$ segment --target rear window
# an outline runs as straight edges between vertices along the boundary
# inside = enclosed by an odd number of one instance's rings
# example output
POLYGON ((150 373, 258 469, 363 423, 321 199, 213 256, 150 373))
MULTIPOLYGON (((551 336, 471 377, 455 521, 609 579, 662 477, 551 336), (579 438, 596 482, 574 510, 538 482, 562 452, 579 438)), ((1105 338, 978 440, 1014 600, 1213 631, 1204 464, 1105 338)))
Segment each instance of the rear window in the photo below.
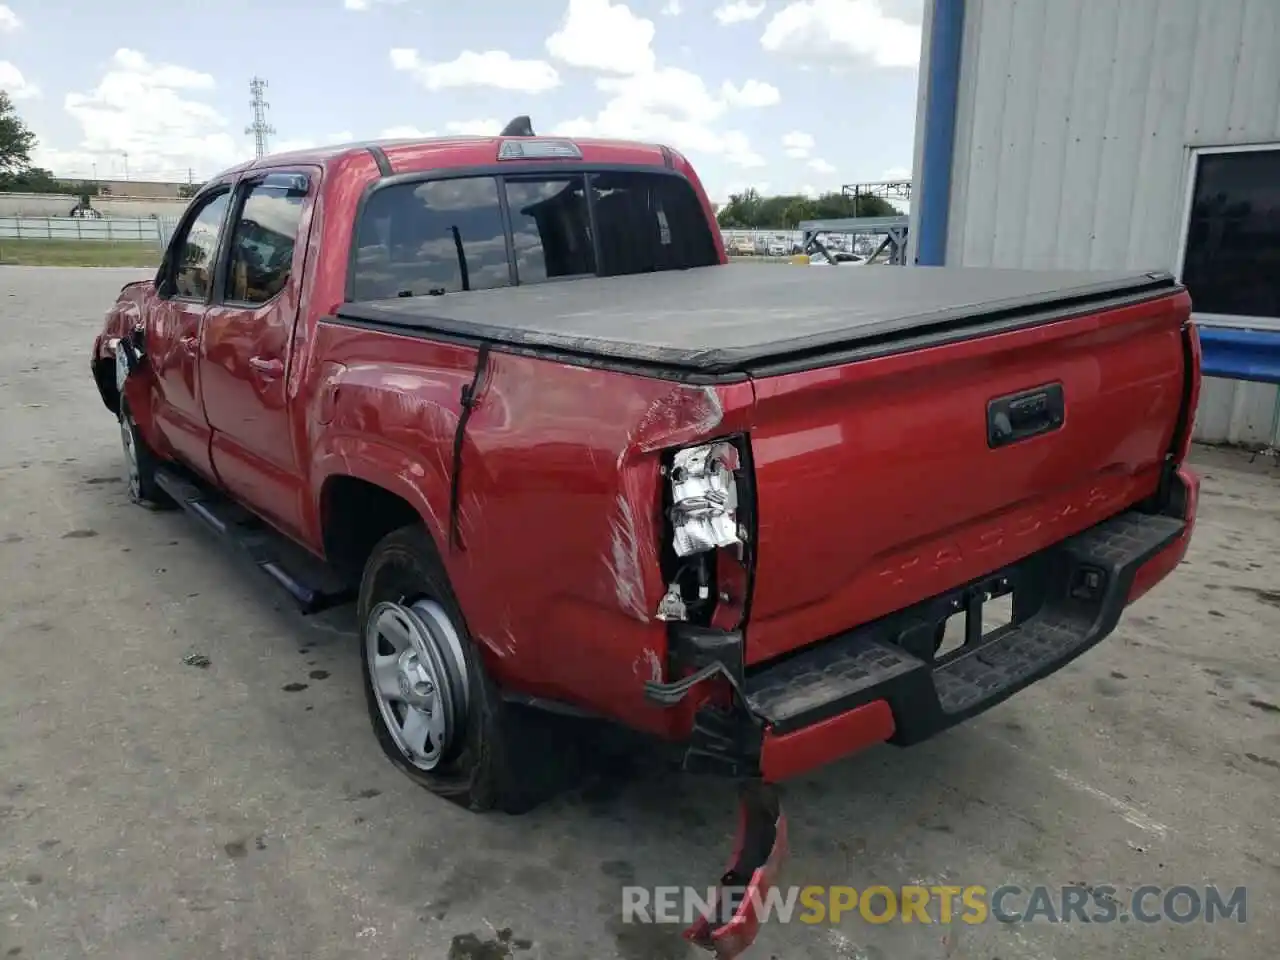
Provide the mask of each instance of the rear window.
POLYGON ((356 300, 436 294, 592 276, 606 276, 706 266, 717 262, 714 240, 694 190, 681 178, 660 173, 612 173, 462 178, 393 185, 374 192, 366 205, 357 228, 352 296, 356 300))

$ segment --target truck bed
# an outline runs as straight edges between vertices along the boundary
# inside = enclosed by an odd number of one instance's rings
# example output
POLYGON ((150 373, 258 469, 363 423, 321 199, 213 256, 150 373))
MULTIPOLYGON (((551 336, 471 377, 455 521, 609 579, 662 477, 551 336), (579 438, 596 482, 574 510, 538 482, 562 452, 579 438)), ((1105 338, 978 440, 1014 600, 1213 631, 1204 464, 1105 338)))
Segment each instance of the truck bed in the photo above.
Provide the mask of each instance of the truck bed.
POLYGON ((955 268, 830 267, 821 270, 789 265, 733 264, 674 272, 571 280, 452 294, 342 304, 333 319, 341 323, 489 343, 615 365, 715 378, 786 366, 797 369, 831 362, 833 353, 849 353, 849 359, 1011 329, 1175 292, 1174 277, 1164 272, 1077 272, 955 268))

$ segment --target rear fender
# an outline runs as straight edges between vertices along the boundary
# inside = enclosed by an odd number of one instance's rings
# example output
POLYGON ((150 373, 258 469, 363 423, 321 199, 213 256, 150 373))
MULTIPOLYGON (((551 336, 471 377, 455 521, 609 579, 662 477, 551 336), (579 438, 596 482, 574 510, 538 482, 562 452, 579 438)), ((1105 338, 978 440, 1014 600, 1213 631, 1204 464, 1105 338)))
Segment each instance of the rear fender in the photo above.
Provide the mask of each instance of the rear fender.
MULTIPOLYGON (((380 487, 398 496, 411 505, 422 519, 436 545, 443 544, 445 531, 442 521, 448 510, 448 477, 417 452, 402 449, 378 439, 343 432, 324 434, 316 444, 312 467, 315 494, 307 524, 313 542, 322 543, 323 518, 321 498, 327 479, 337 476, 352 477, 380 487)), ((447 566, 448 557, 442 550, 441 554, 447 566)))

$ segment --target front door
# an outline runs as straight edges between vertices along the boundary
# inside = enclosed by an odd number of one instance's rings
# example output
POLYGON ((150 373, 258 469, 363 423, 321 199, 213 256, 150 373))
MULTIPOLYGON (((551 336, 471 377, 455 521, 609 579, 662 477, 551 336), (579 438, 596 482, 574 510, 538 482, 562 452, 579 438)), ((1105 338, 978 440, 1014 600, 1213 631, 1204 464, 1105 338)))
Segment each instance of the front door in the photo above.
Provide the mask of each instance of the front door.
POLYGON ((299 371, 291 371, 292 341, 299 309, 313 197, 319 170, 281 170, 252 174, 237 185, 232 212, 226 265, 205 318, 201 344, 200 381, 205 413, 212 430, 211 457, 221 483, 234 496, 290 534, 299 532, 304 504, 299 454, 291 429, 289 384, 299 371))
POLYGON ((157 284, 157 298, 152 307, 147 332, 147 354, 160 386, 154 415, 158 429, 178 457, 208 478, 214 477, 209 454, 210 429, 201 407, 198 362, 201 328, 213 284, 219 242, 230 198, 230 187, 212 190, 195 202, 176 231, 157 284))

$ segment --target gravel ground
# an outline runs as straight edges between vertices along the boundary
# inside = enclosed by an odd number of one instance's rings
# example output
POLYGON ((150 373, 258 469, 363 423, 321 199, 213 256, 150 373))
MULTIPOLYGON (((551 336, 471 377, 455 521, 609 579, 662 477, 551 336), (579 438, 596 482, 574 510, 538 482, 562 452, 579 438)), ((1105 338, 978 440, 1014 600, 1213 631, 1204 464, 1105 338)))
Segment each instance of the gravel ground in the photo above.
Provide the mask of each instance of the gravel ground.
MULTIPOLYGON (((602 773, 523 818, 469 815, 413 786, 382 759, 367 727, 355 644, 342 613, 307 622, 182 515, 145 512, 126 503, 116 428, 95 394, 86 363, 90 342, 114 291, 137 271, 0 267, 0 562, 6 594, 0 613, 0 958, 314 958, 377 957, 666 960, 694 955, 669 928, 620 923, 621 884, 708 883, 727 856, 733 798, 727 789, 642 765, 624 775, 602 773), (211 659, 206 669, 183 664, 192 652, 211 659)), ((1116 634, 1081 660, 965 726, 909 751, 881 747, 797 782, 786 791, 794 851, 786 879, 797 884, 1112 884, 1123 893, 1143 883, 1247 886, 1247 923, 870 925, 851 915, 835 926, 771 925, 753 954, 761 957, 882 958, 1264 958, 1279 940, 1280 844, 1276 799, 1280 786, 1280 578, 1280 469, 1233 452, 1197 450, 1206 477, 1200 526, 1185 566, 1127 614, 1116 634)))

